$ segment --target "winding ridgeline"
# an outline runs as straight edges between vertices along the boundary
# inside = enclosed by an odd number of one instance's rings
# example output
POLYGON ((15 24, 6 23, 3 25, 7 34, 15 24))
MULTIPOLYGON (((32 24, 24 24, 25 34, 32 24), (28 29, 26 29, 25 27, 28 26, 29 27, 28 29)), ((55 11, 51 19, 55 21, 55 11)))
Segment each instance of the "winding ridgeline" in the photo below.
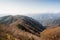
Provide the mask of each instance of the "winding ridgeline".
POLYGON ((20 35, 21 30, 32 34, 38 36, 40 36, 40 32, 42 32, 45 28, 37 21, 30 17, 19 15, 13 16, 9 15, 9 16, 0 17, 0 23, 4 24, 4 25, 8 26, 7 29, 5 29, 4 30, 5 26, 4 28, 2 27, 4 31, 6 30, 7 33, 8 32, 17 37, 16 35, 18 35, 16 34, 20 35), (18 31, 19 31, 19 32, 18 33, 18 31))

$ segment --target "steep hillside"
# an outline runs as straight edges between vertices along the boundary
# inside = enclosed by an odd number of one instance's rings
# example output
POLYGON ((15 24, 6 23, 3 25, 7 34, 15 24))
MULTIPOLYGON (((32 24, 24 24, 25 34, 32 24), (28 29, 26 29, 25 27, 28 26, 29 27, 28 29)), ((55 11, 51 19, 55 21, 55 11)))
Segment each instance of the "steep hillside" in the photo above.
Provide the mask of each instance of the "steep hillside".
MULTIPOLYGON (((36 28, 37 30, 41 32, 42 31, 45 29, 39 22, 35 20, 30 17, 19 15, 14 16, 8 15, 10 16, 5 16, 0 18, 0 22, 5 24, 8 25, 9 25, 15 22, 20 19, 23 19, 23 22, 24 23, 32 27, 32 28, 36 28)), ((21 21, 22 20, 18 21, 21 22, 21 21)), ((22 24, 22 26, 23 25, 25 24, 22 24)))
POLYGON ((0 40, 40 40, 40 38, 39 37, 32 34, 28 32, 24 31, 20 29, 15 28, 17 27, 12 27, 12 29, 10 29, 10 26, 7 26, 1 23, 0 24, 0 40))
POLYGON ((9 15, 9 16, 0 17, 0 23, 4 24, 4 26, 0 28, 3 28, 1 29, 0 30, 5 31, 3 32, 9 34, 7 35, 12 35, 13 38, 15 38, 15 37, 19 39, 21 39, 22 36, 22 39, 26 40, 24 39, 26 38, 28 40, 29 39, 30 40, 31 38, 31 37, 36 40, 39 40, 40 32, 41 32, 46 28, 44 27, 37 21, 32 18, 26 16, 16 15, 18 16, 13 16, 9 15))
POLYGON ((49 28, 45 30, 40 34, 41 38, 41 40, 60 40, 60 26, 57 26, 53 28, 49 28))
POLYGON ((42 28, 39 28, 44 26, 37 27, 39 26, 34 26, 34 25, 28 22, 23 19, 20 19, 15 22, 11 24, 10 25, 11 30, 14 26, 15 27, 19 29, 22 29, 23 30, 31 33, 39 36, 40 32, 44 31, 43 30, 42 28))

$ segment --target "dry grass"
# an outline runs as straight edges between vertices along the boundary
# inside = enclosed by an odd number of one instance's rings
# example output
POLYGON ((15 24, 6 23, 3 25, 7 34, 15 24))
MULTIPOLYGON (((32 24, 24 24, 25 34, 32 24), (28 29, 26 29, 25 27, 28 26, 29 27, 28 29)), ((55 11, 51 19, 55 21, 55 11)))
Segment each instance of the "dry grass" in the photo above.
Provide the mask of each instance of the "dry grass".
POLYGON ((25 31, 14 27, 12 25, 11 29, 9 26, 6 26, 2 24, 0 24, 0 40, 39 40, 41 39, 37 36, 25 31))
POLYGON ((41 40, 60 40, 60 27, 57 26, 53 28, 49 28, 45 30, 40 34, 41 38, 41 40))

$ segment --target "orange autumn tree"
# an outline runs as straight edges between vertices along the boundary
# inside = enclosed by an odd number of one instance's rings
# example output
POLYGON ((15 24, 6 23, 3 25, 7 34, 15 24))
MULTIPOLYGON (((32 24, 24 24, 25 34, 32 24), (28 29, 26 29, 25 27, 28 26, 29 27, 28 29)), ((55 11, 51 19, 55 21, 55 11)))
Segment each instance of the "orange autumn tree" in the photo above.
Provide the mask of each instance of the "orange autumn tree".
POLYGON ((41 38, 41 40, 60 40, 60 27, 57 27, 53 28, 49 28, 45 30, 40 34, 41 38))

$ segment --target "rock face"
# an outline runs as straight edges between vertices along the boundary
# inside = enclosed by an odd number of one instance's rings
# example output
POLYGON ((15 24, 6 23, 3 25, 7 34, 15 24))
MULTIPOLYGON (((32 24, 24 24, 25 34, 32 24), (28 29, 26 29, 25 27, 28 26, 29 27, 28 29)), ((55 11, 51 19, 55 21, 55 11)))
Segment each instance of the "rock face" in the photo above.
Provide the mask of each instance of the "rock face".
POLYGON ((45 29, 40 23, 33 19, 29 17, 25 16, 17 15, 18 16, 13 16, 9 15, 11 16, 5 16, 0 18, 0 22, 6 24, 4 25, 9 25, 9 29, 12 30, 17 29, 15 30, 20 29, 30 33, 37 35, 41 34, 39 33, 41 32, 45 29))

